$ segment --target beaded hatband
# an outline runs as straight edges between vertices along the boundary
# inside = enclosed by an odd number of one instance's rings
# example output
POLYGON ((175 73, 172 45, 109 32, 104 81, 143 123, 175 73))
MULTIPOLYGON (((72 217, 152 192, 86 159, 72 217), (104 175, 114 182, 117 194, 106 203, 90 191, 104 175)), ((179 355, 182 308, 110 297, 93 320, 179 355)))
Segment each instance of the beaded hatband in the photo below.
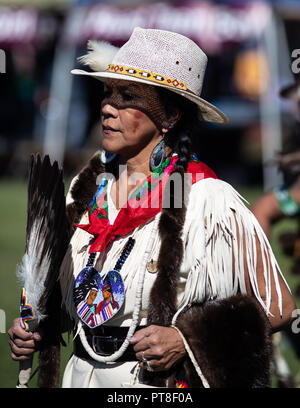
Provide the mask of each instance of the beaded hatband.
POLYGON ((165 76, 154 73, 144 70, 125 66, 116 64, 109 64, 109 68, 105 71, 108 72, 120 73, 122 74, 144 79, 169 86, 175 88, 184 90, 188 91, 186 84, 183 82, 173 78, 169 78, 165 76))

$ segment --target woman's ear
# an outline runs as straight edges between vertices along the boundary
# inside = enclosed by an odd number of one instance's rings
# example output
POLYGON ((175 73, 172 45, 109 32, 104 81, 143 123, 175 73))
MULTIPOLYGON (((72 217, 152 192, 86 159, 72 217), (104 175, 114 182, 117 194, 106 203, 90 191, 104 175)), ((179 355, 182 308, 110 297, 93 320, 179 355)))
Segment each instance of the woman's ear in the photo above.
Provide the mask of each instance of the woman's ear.
POLYGON ((181 117, 181 112, 178 108, 174 108, 168 115, 164 122, 163 121, 162 129, 162 133, 166 133, 175 127, 181 117))

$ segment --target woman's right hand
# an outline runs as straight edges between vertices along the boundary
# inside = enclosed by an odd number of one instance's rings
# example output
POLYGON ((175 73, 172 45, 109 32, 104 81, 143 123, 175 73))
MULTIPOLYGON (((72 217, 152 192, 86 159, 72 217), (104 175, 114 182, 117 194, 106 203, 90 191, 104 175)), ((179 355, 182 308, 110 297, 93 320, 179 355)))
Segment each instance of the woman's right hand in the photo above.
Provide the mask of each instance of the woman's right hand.
POLYGON ((21 326, 20 322, 20 318, 14 319, 12 327, 8 330, 8 334, 10 338, 9 342, 11 349, 11 356, 13 360, 18 361, 24 361, 30 359, 35 351, 37 351, 39 343, 42 340, 41 333, 37 331, 33 333, 34 332, 26 332, 21 326))

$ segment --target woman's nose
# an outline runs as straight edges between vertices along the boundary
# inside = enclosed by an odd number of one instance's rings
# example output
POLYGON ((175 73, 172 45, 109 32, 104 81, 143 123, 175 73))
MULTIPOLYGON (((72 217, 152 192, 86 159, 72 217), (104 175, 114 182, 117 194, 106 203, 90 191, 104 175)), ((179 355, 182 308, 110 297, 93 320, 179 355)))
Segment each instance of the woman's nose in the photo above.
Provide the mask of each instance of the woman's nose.
POLYGON ((110 116, 117 117, 118 115, 118 109, 112 106, 111 104, 104 102, 101 107, 102 114, 105 116, 110 116))

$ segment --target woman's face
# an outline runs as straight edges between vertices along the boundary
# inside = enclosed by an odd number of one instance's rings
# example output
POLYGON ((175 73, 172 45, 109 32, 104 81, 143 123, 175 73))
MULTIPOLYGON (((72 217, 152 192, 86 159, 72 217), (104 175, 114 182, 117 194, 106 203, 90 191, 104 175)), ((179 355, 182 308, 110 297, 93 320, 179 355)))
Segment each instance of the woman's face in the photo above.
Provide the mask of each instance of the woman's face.
POLYGON ((111 291, 107 290, 105 290, 101 293, 103 293, 103 297, 106 302, 109 302, 111 298, 111 291))
POLYGON ((150 86, 122 80, 110 80, 105 83, 104 94, 104 98, 102 103, 101 118, 103 129, 103 149, 111 153, 116 153, 122 155, 132 155, 136 154, 153 140, 158 138, 160 134, 160 130, 145 112, 152 109, 153 101, 158 98, 156 91, 150 86))
POLYGON ((88 305, 89 304, 92 304, 94 301, 97 295, 97 291, 93 289, 90 292, 89 296, 87 300, 88 305))

